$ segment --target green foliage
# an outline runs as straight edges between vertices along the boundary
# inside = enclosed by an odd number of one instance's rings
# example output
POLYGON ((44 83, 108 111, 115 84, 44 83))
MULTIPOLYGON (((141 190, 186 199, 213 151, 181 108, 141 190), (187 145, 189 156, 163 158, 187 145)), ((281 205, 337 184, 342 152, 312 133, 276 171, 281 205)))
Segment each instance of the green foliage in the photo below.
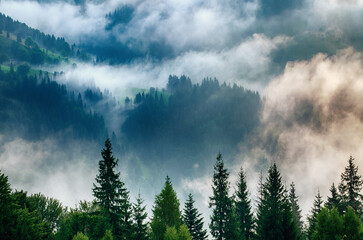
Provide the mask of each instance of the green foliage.
POLYGON ((293 239, 299 239, 298 229, 292 211, 290 202, 288 200, 287 192, 282 183, 282 179, 275 163, 269 169, 266 181, 262 186, 262 195, 258 206, 257 217, 257 229, 258 239, 264 240, 293 239))
POLYGON ((81 232, 79 232, 71 239, 74 240, 89 240, 89 238, 81 232))
POLYGON ((107 219, 102 215, 99 207, 96 202, 87 202, 83 201, 85 202, 80 202, 79 207, 75 209, 72 209, 68 212, 64 214, 61 219, 58 230, 56 233, 55 238, 57 240, 71 240, 78 232, 82 232, 88 235, 92 239, 100 239, 104 236, 107 229, 111 227, 107 219))
POLYGON ((36 240, 41 239, 49 234, 46 233, 45 224, 41 222, 40 222, 38 217, 37 212, 29 212, 29 211, 26 207, 17 210, 17 218, 15 230, 15 238, 13 239, 32 239, 36 240))
POLYGON ((161 239, 168 240, 192 240, 192 237, 189 231, 188 232, 188 228, 185 224, 181 224, 178 231, 175 227, 176 226, 168 227, 167 228, 165 232, 164 236, 165 237, 161 239))
POLYGON ((340 217, 338 210, 334 207, 330 210, 326 207, 321 209, 320 213, 317 216, 317 221, 315 229, 311 239, 316 240, 339 240, 343 239, 348 240, 357 240, 362 239, 362 224, 360 219, 358 215, 354 211, 350 206, 344 215, 340 217))
POLYGON ((28 199, 30 208, 31 209, 38 212, 39 213, 41 217, 41 221, 45 223, 49 227, 51 232, 54 232, 59 228, 60 220, 64 214, 66 210, 62 205, 60 201, 53 198, 51 198, 47 197, 40 193, 36 194, 32 194, 28 199))
POLYGON ((187 224, 182 224, 179 229, 178 234, 178 240, 192 240, 192 237, 189 231, 187 226, 185 225, 187 224))
POLYGON ((239 239, 245 240, 249 240, 254 238, 254 232, 255 222, 251 208, 251 203, 248 197, 247 182, 246 184, 245 175, 242 167, 239 173, 239 178, 237 183, 237 187, 235 203, 236 209, 236 214, 238 225, 238 233, 239 239))
POLYGON ((102 159, 99 163, 99 173, 96 177, 97 185, 93 184, 93 193, 97 200, 97 202, 104 212, 112 227, 114 235, 119 239, 129 239, 131 236, 131 205, 129 201, 129 193, 125 187, 125 185, 120 179, 120 173, 115 173, 115 169, 118 164, 118 159, 115 159, 112 152, 112 145, 110 140, 108 137, 105 142, 105 148, 101 151, 102 159))
POLYGON ((363 239, 363 226, 360 218, 355 212, 353 208, 349 207, 348 208, 346 212, 343 217, 343 227, 344 239, 347 240, 352 240, 363 239))
POLYGON ((174 190, 169 177, 167 175, 164 187, 159 195, 157 195, 155 199, 155 203, 153 209, 153 216, 151 222, 151 230, 152 228, 151 238, 154 240, 162 240, 166 231, 168 227, 173 227, 176 229, 178 229, 182 222, 180 210, 179 208, 180 206, 175 190, 174 190))
POLYGON ((236 229, 234 229, 235 225, 233 213, 233 202, 229 194, 230 184, 228 180, 229 174, 227 170, 224 166, 222 155, 219 153, 216 158, 217 160, 214 166, 213 183, 212 187, 213 191, 213 194, 210 198, 209 207, 212 208, 211 222, 209 226, 210 226, 211 233, 214 238, 219 240, 232 239, 236 238, 236 229))
MULTIPOLYGON (((178 240, 178 234, 176 229, 173 225, 172 227, 167 227, 167 228, 164 235, 164 240, 178 240)), ((163 239, 162 237, 161 239, 163 239)))
POLYGON ((105 234, 102 239, 103 240, 114 240, 113 236, 112 231, 108 229, 109 230, 106 230, 105 234))
POLYGON ((202 214, 198 212, 197 208, 195 208, 194 204, 195 202, 192 194, 189 194, 188 197, 187 201, 185 203, 183 218, 184 221, 191 235, 193 240, 202 240, 207 239, 207 231, 203 229, 203 224, 204 226, 202 214))

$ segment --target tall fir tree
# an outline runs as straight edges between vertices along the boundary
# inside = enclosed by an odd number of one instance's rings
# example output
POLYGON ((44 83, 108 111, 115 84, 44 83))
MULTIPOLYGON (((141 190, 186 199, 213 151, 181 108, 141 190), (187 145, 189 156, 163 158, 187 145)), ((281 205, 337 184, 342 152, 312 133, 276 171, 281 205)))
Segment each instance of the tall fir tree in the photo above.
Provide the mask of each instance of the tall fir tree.
POLYGON ((145 212, 146 206, 143 205, 144 201, 144 200, 141 199, 140 194, 139 194, 133 207, 133 240, 149 240, 149 236, 148 225, 146 222, 147 217, 147 213, 145 212))
POLYGON ((293 215, 301 236, 303 235, 303 231, 304 227, 302 219, 300 207, 298 203, 298 197, 296 194, 296 190, 294 182, 293 181, 290 185, 289 200, 290 201, 293 215))
POLYGON ((352 207, 358 214, 362 214, 362 194, 360 193, 362 188, 363 182, 360 175, 358 175, 358 166, 355 166, 354 159, 351 155, 348 161, 348 165, 345 170, 341 175, 341 182, 339 186, 339 189, 344 210, 346 210, 348 206, 352 207))
POLYGON ((308 239, 312 239, 314 231, 316 230, 317 218, 318 215, 323 207, 323 202, 319 189, 318 192, 314 199, 313 208, 311 209, 311 213, 309 217, 308 215, 308 224, 309 224, 307 232, 308 239))
POLYGON ((194 205, 195 202, 193 198, 193 195, 190 193, 186 202, 185 203, 183 218, 184 222, 185 222, 188 228, 193 240, 202 240, 207 239, 207 231, 203 229, 203 225, 204 225, 202 214, 198 212, 197 208, 194 205))
POLYGON ((294 217, 291 209, 291 205, 288 200, 287 192, 282 183, 282 179, 275 163, 269 168, 267 178, 262 188, 262 195, 258 205, 257 216, 257 224, 256 231, 259 239, 264 240, 299 239, 299 235, 294 217))
POLYGON ((221 153, 219 153, 216 158, 217 160, 214 166, 213 185, 212 183, 213 195, 210 199, 209 206, 212 210, 211 221, 210 226, 211 234, 215 240, 230 240, 235 239, 237 234, 234 228, 236 225, 234 221, 236 220, 233 210, 233 200, 230 198, 229 193, 230 184, 228 180, 229 174, 227 170, 224 166, 224 164, 221 153))
POLYGON ((330 188, 330 193, 331 195, 327 197, 327 203, 326 201, 325 205, 330 211, 333 207, 336 207, 340 214, 343 214, 343 210, 341 204, 339 193, 337 188, 336 188, 334 183, 332 183, 332 186, 330 188))
POLYGON ((167 175, 164 187, 159 195, 157 195, 155 200, 155 204, 153 208, 153 217, 151 221, 151 238, 154 240, 163 240, 165 232, 168 227, 173 227, 178 230, 182 222, 180 210, 180 204, 175 191, 172 185, 169 177, 167 175))
POLYGON ((247 182, 246 184, 245 175, 243 170, 241 167, 239 174, 239 179, 237 183, 236 197, 235 202, 236 209, 236 213, 238 228, 238 235, 239 239, 244 240, 249 240, 254 238, 254 226, 255 222, 251 208, 251 203, 248 197, 247 182))
POLYGON ((99 163, 99 173, 96 177, 97 185, 93 183, 93 194, 97 200, 97 202, 108 219, 112 228, 114 235, 116 239, 129 239, 131 235, 131 205, 129 199, 129 193, 126 188, 124 183, 120 179, 120 173, 116 173, 115 170, 118 164, 118 159, 115 159, 112 152, 112 145, 110 140, 108 137, 105 142, 105 148, 101 151, 102 159, 99 163))

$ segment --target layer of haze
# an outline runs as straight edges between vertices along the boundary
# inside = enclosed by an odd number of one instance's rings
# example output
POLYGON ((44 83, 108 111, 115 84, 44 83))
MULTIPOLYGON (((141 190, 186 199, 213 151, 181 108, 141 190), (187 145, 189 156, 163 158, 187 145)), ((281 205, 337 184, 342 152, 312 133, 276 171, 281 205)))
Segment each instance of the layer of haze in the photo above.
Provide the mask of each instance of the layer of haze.
MULTIPOLYGON (((231 178, 234 183, 239 167, 243 166, 246 171, 251 198, 255 198, 260 169, 265 172, 272 162, 276 162, 281 169, 286 185, 295 182, 305 215, 312 205, 313 198, 319 189, 325 198, 332 182, 337 183, 350 155, 354 156, 359 167, 363 167, 363 152, 361 148, 363 136, 363 119, 362 94, 363 88, 362 39, 363 1, 307 0, 300 5, 287 7, 282 11, 260 12, 266 1, 243 1, 239 6, 235 0, 225 4, 214 1, 114 1, 101 2, 89 1, 84 6, 61 1, 47 3, 32 1, 0 1, 0 11, 33 27, 58 36, 63 36, 68 40, 77 44, 92 41, 101 42, 111 35, 123 44, 131 39, 138 39, 147 52, 151 42, 161 42, 166 49, 165 58, 157 62, 147 54, 141 59, 133 59, 128 63, 116 66, 80 64, 74 69, 66 69, 62 81, 95 86, 111 90, 115 96, 122 97, 130 94, 132 88, 164 87, 169 74, 188 75, 195 81, 200 81, 206 76, 216 77, 222 82, 238 83, 262 92, 264 108, 261 117, 262 124, 254 134, 240 144, 241 152, 234 161, 226 163, 232 174, 231 178), (127 25, 115 27, 110 31, 104 30, 108 23, 104 15, 125 4, 135 7, 133 18, 127 25)), ((52 139, 41 142, 24 142, 21 138, 1 143, 0 167, 8 175, 14 188, 22 188, 31 192, 41 192, 59 199, 69 206, 82 199, 92 200, 91 189, 99 155, 94 155, 90 161, 76 144, 69 155, 56 148, 52 139), (58 159, 54 166, 42 166, 42 162, 49 158, 58 159), (63 158, 70 158, 73 165, 63 164, 63 158), (22 173, 17 169, 28 169, 22 173)), ((199 207, 208 216, 208 197, 211 193, 211 181, 214 159, 211 159, 210 168, 201 170, 201 177, 193 179, 188 176, 174 183, 181 199, 190 191, 196 195, 199 207)), ((156 174, 160 178, 154 188, 145 194, 150 212, 154 195, 162 188, 163 176, 156 174)), ((136 194, 142 184, 127 182, 130 189, 136 194)), ((120 168, 123 173, 127 172, 125 168, 120 168)))

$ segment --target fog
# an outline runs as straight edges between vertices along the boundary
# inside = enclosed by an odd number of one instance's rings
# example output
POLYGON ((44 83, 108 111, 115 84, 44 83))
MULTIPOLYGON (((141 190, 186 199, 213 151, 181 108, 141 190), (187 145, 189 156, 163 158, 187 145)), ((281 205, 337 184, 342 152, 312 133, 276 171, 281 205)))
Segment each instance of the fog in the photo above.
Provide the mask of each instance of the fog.
MULTIPOLYGON (((245 169, 251 198, 255 200, 259 174, 262 169, 265 177, 267 168, 275 161, 281 171, 286 187, 294 180, 304 216, 309 212, 315 195, 319 189, 325 200, 332 181, 337 184, 350 156, 354 157, 358 166, 362 168, 363 158, 362 141, 363 137, 362 112, 362 41, 363 1, 357 0, 306 0, 299 4, 282 7, 280 12, 260 13, 266 1, 249 1, 222 3, 215 1, 87 1, 85 5, 78 5, 64 1, 41 3, 34 1, 0 1, 0 11, 31 26, 47 33, 65 37, 69 41, 82 45, 106 43, 110 37, 132 49, 139 49, 144 54, 120 65, 77 63, 77 67, 61 66, 54 70, 66 72, 57 80, 70 85, 91 86, 109 90, 121 102, 125 96, 132 96, 134 89, 164 88, 169 75, 186 75, 198 83, 205 77, 216 77, 222 82, 235 83, 260 92, 263 97, 263 110, 260 117, 261 124, 256 131, 240 143, 240 154, 226 163, 230 171, 233 190, 237 174, 241 166, 245 169), (134 8, 133 18, 126 24, 118 24, 110 30, 106 30, 108 21, 105 15, 126 4, 134 8), (150 49, 154 42, 160 44, 154 56, 150 49)), ((65 205, 72 206, 79 200, 92 200, 91 188, 96 174, 101 146, 97 146, 92 153, 87 153, 81 145, 90 143, 75 143, 66 152, 56 147, 57 142, 54 138, 31 143, 17 138, 9 140, 3 136, 1 140, 0 168, 8 175, 13 188, 43 193, 61 200, 65 205), (20 173, 18 169, 26 169, 20 173)), ((201 170, 201 176, 194 178, 189 176, 173 181, 182 203, 189 191, 195 194, 198 207, 208 216, 208 200, 211 193, 211 180, 215 158, 211 160, 209 168, 201 170)), ((147 201, 149 213, 155 196, 160 190, 168 170, 164 168, 152 188, 141 181, 136 183, 127 173, 132 165, 126 156, 121 160, 119 169, 134 197, 140 191, 147 201)))

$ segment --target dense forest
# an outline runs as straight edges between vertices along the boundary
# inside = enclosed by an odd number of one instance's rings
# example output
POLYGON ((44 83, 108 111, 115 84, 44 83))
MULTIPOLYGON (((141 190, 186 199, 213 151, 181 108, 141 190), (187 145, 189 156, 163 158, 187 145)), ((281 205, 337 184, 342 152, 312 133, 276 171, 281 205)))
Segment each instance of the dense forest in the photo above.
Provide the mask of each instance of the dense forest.
POLYGON ((126 98, 125 103, 130 109, 125 111, 126 118, 122 125, 122 133, 128 146, 142 159, 151 159, 161 165, 168 158, 168 163, 175 165, 179 169, 187 168, 196 162, 203 163, 200 159, 211 158, 210 154, 215 149, 219 149, 231 156, 237 148, 237 144, 243 140, 245 136, 252 132, 259 123, 259 113, 261 106, 260 94, 235 85, 231 86, 225 83, 221 84, 215 79, 205 79, 199 84, 192 84, 191 79, 185 76, 170 76, 166 88, 162 90, 152 88, 147 92, 136 93, 134 99, 126 98), (173 156, 172 160, 168 156, 173 156))
MULTIPOLYGON (((182 240, 199 240, 208 238, 205 221, 195 206, 194 196, 190 193, 182 211, 180 203, 169 176, 166 177, 164 186, 160 193, 156 195, 150 218, 148 218, 140 192, 135 202, 131 201, 127 187, 116 170, 119 160, 113 156, 111 140, 107 139, 101 152, 102 158, 99 162, 99 170, 94 182, 92 190, 95 199, 91 202, 81 201, 77 207, 69 209, 63 206, 58 200, 44 196, 40 193, 28 195, 25 191, 12 191, 7 176, 0 172, 0 233, 1 239, 71 239, 76 240, 93 239, 182 240)), ((331 194, 325 202, 318 191, 314 201, 307 222, 303 221, 294 183, 289 187, 284 186, 282 177, 275 163, 271 165, 264 180, 261 177, 259 185, 254 187, 259 189, 256 212, 252 211, 252 206, 243 168, 240 170, 234 193, 230 191, 231 186, 228 169, 226 169, 221 153, 218 153, 214 167, 212 185, 213 194, 209 199, 209 206, 212 211, 209 222, 210 238, 219 240, 246 239, 274 240, 279 239, 307 239, 311 240, 330 239, 343 239, 356 240, 363 239, 362 210, 362 197, 361 193, 363 182, 352 157, 348 159, 348 164, 341 175, 341 181, 336 189, 334 183, 330 190, 331 194)))
POLYGON ((53 80, 54 76, 46 72, 31 73, 31 68, 25 64, 17 67, 16 71, 11 64, 9 71, 0 69, 0 132, 8 136, 16 136, 31 140, 36 140, 59 133, 65 133, 70 134, 68 137, 79 139, 86 139, 98 141, 104 138, 107 134, 106 128, 104 122, 103 117, 93 112, 87 111, 84 105, 81 94, 67 91, 66 86, 59 84, 53 80))

